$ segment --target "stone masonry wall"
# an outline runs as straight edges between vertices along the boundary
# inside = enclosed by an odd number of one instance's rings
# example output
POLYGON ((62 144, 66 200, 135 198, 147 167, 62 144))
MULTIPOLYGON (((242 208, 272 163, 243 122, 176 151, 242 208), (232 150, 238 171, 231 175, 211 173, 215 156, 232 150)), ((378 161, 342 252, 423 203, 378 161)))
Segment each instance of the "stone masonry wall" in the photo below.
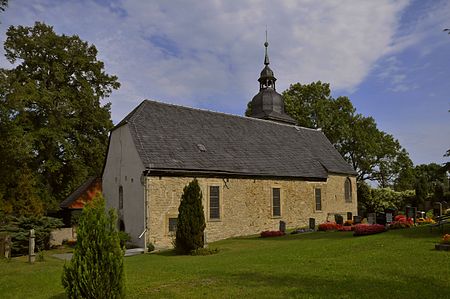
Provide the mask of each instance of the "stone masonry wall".
MULTIPOLYGON (((278 230, 280 220, 285 221, 288 228, 307 226, 310 217, 316 219, 316 225, 327 220, 328 213, 339 213, 343 215, 345 221, 347 211, 357 216, 356 182, 355 177, 350 177, 352 190, 352 202, 346 202, 344 196, 344 183, 347 177, 338 175, 330 175, 326 182, 314 182, 294 180, 240 179, 198 178, 203 195, 203 205, 205 213, 207 240, 210 242, 231 237, 255 234, 265 230, 278 230), (209 220, 209 186, 220 186, 220 220, 209 220), (281 217, 272 217, 272 188, 280 188, 281 198, 281 217), (322 210, 316 212, 314 190, 316 188, 321 188, 322 198, 322 210)), ((169 218, 176 218, 183 189, 193 178, 173 177, 148 177, 146 182, 148 198, 148 223, 147 242, 152 242, 157 248, 172 247, 173 233, 169 233, 169 218)), ((330 215, 328 220, 334 221, 334 216, 330 215)))

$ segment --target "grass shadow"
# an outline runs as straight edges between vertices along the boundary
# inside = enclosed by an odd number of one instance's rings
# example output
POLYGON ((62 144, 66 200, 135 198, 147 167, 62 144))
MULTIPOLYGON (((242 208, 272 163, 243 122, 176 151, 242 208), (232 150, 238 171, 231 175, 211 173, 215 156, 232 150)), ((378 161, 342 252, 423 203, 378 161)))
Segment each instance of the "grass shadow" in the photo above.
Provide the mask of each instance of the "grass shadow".
POLYGON ((152 255, 163 256, 178 256, 175 251, 174 249, 166 249, 168 250, 163 250, 158 252, 152 253, 152 255))
POLYGON ((63 292, 58 294, 57 294, 50 297, 48 298, 53 299, 66 299, 67 297, 65 293, 63 292))
POLYGON ((402 281, 386 280, 381 276, 368 278, 355 275, 347 277, 342 276, 340 277, 333 276, 325 277, 319 273, 315 274, 314 273, 294 275, 275 275, 270 273, 252 272, 254 271, 235 274, 231 274, 233 282, 234 280, 236 285, 245 280, 245 287, 254 290, 253 294, 256 294, 268 286, 279 289, 280 298, 349 298, 373 298, 375 293, 379 298, 384 297, 393 298, 402 293, 411 293, 410 289, 415 289, 415 294, 420 298, 430 294, 429 288, 444 290, 448 287, 444 282, 422 277, 418 282, 417 277, 413 275, 403 277, 402 281), (380 291, 380 285, 384 286, 380 291), (416 281, 413 285, 409 284, 416 281))

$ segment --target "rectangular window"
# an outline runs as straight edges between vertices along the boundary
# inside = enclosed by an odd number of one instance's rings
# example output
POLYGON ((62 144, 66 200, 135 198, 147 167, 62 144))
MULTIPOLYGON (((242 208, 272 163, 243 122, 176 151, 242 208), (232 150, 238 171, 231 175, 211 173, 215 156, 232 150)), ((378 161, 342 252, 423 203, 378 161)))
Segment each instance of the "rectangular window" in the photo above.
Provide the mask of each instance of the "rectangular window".
POLYGON ((209 212, 210 219, 220 219, 220 200, 219 196, 220 192, 219 186, 210 186, 209 203, 209 212))
POLYGON ((320 188, 316 188, 315 191, 315 210, 320 211, 322 210, 321 193, 321 189, 320 188))
POLYGON ((273 215, 274 217, 278 217, 281 216, 281 212, 280 197, 280 188, 273 188, 272 191, 272 205, 273 215))
POLYGON ((119 209, 123 209, 123 187, 121 186, 119 186, 119 209))
POLYGON ((168 222, 169 228, 169 232, 176 232, 177 226, 177 218, 171 218, 167 219, 169 220, 168 222))

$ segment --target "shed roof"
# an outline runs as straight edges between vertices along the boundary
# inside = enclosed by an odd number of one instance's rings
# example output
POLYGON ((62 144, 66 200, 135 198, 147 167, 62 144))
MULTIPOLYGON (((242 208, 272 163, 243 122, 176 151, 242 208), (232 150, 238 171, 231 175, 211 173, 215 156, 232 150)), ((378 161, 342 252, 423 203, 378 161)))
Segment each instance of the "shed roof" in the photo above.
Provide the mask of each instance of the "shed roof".
POLYGON ((96 177, 90 177, 82 184, 63 201, 60 203, 60 207, 63 208, 72 208, 72 204, 76 202, 78 200, 83 196, 88 197, 86 199, 90 200, 92 196, 93 195, 89 194, 89 189, 93 188, 94 183, 95 184, 101 184, 101 179, 96 177))
POLYGON ((116 127, 128 124, 138 153, 144 165, 150 172, 222 174, 246 176, 284 177, 316 179, 326 179, 329 173, 352 175, 356 174, 352 168, 341 156, 321 131, 282 123, 191 108, 153 101, 145 100, 120 122, 116 127))

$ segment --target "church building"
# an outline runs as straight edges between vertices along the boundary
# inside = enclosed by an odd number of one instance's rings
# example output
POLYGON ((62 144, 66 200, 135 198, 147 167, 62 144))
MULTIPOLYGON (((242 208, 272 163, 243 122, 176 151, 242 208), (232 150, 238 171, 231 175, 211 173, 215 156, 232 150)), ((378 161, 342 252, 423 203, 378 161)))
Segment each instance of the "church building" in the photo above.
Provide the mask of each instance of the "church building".
POLYGON ((327 217, 334 214, 357 215, 356 174, 320 130, 301 127, 285 112, 283 98, 276 90, 274 73, 269 66, 266 41, 264 66, 259 79, 259 92, 251 101, 251 118, 145 100, 111 130, 106 161, 103 173, 103 191, 108 206, 118 210, 120 227, 131 235, 133 244, 144 247, 151 242, 158 248, 171 247, 175 235, 178 211, 183 188, 196 177, 202 190, 206 225, 205 233, 209 242, 237 236, 256 234, 266 230, 278 230, 280 221, 285 221, 287 228, 307 226, 310 218, 315 218, 317 224, 326 221, 327 217))

